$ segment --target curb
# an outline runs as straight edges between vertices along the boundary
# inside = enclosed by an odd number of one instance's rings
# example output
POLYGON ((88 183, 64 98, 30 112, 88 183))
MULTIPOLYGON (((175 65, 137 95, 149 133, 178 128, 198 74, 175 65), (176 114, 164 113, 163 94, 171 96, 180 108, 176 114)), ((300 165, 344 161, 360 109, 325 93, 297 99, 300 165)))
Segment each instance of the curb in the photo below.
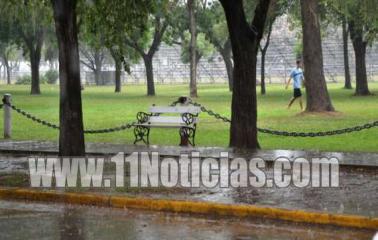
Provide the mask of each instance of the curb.
POLYGON ((127 208, 134 209, 158 211, 195 214, 224 216, 248 218, 249 217, 257 217, 262 218, 314 224, 331 225, 343 227, 348 227, 372 229, 378 229, 378 218, 371 218, 362 216, 324 213, 299 210, 290 210, 278 208, 250 205, 236 205, 207 202, 168 200, 141 198, 134 198, 122 196, 113 196, 97 194, 83 193, 69 193, 53 191, 41 191, 25 189, 8 189, 0 188, 0 199, 15 200, 22 200, 66 203, 73 204, 90 205, 102 207, 127 208))
MULTIPOLYGON (((132 145, 104 143, 88 143, 86 146, 87 154, 92 155, 114 155, 120 152, 123 152, 127 155, 137 151, 138 152, 144 152, 159 151, 161 157, 178 157, 181 153, 186 154, 193 151, 201 152, 201 158, 213 158, 218 159, 220 152, 230 152, 230 158, 240 157, 239 155, 229 148, 215 147, 205 147, 183 148, 175 146, 166 146, 152 145, 148 147, 140 145, 132 145)), ((341 158, 338 165, 348 167, 357 167, 378 168, 378 161, 370 161, 371 159, 378 159, 378 152, 355 152, 323 152, 311 150, 278 150, 280 154, 278 154, 273 150, 261 150, 256 153, 246 153, 249 158, 254 156, 253 154, 264 158, 268 162, 273 162, 273 159, 280 157, 285 157, 289 158, 302 157, 307 153, 313 156, 313 155, 321 157, 337 157, 341 154, 343 157, 345 154, 345 159, 341 158), (361 160, 359 154, 366 154, 370 160, 366 159, 361 160), (262 156, 267 154, 267 158, 262 156), (349 154, 353 154, 353 156, 348 156, 349 154), (293 155, 296 151, 297 155, 293 155)), ((0 140, 0 153, 11 154, 40 155, 44 155, 48 154, 55 155, 58 153, 58 146, 56 142, 46 141, 18 141, 0 140), (38 147, 38 145, 42 145, 42 147, 38 147)), ((241 156, 247 157, 242 154, 241 156)))

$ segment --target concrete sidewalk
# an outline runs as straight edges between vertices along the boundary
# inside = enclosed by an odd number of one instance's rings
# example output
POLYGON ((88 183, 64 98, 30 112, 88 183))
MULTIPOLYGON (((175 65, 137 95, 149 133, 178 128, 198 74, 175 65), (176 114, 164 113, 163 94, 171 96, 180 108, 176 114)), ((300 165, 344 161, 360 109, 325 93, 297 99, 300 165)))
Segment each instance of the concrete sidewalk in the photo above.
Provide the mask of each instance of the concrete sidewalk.
MULTIPOLYGON (((308 159, 323 157, 329 158, 334 157, 338 159, 341 166, 368 167, 378 167, 378 153, 351 153, 331 152, 309 151, 272 150, 261 150, 254 152, 249 152, 239 153, 230 148, 212 147, 189 147, 167 146, 160 146, 152 145, 148 146, 142 145, 131 145, 102 143, 86 143, 86 150, 87 154, 96 155, 111 155, 123 152, 126 154, 130 154, 134 152, 159 152, 160 156, 168 156, 177 157, 181 154, 190 153, 194 151, 199 152, 202 158, 212 157, 213 158, 219 158, 221 152, 229 152, 230 158, 239 157, 249 158, 260 157, 267 161, 272 161, 280 157, 285 157, 291 160, 301 157, 308 159)), ((58 145, 56 142, 38 141, 0 141, 0 153, 31 154, 50 154, 54 155, 58 153, 58 145)))

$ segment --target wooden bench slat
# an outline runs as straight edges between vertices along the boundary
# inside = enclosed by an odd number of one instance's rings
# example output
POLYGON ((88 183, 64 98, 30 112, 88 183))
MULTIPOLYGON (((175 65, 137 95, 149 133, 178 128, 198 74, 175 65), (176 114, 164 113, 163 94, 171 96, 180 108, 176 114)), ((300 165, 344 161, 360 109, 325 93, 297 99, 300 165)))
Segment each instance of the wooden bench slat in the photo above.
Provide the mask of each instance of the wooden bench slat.
POLYGON ((185 113, 198 114, 202 111, 201 110, 199 107, 191 106, 177 106, 173 107, 165 106, 152 106, 149 108, 149 112, 154 113, 178 113, 182 114, 185 113))
POLYGON ((186 127, 194 129, 193 125, 179 124, 160 124, 162 123, 156 124, 152 124, 145 123, 141 124, 136 124, 136 126, 142 126, 154 128, 177 128, 186 127))
MULTIPOLYGON (((183 117, 165 116, 151 116, 148 122, 152 123, 153 124, 160 124, 158 123, 165 124, 185 124, 185 123, 182 118, 183 117)), ((196 118, 194 118, 194 123, 197 123, 198 119, 196 118)))

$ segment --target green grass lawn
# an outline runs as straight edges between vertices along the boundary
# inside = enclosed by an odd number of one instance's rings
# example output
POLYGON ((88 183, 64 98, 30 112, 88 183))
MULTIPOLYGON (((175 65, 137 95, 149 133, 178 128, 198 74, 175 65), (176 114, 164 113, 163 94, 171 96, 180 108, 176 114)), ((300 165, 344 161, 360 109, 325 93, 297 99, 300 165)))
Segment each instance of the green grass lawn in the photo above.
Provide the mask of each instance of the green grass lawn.
MULTIPOLYGON (((341 84, 328 84, 335 109, 341 113, 334 116, 318 115, 299 115, 299 106, 295 103, 291 111, 286 109, 287 103, 293 93, 280 85, 268 85, 266 96, 258 96, 259 122, 259 127, 281 130, 294 131, 309 131, 330 130, 348 127, 378 120, 378 83, 370 83, 370 89, 377 95, 368 97, 355 97, 352 90, 343 90, 341 84)), ((187 85, 157 85, 157 97, 145 97, 146 90, 144 86, 134 86, 128 85, 123 87, 123 93, 115 94, 112 87, 87 87, 83 93, 83 105, 85 129, 93 129, 113 127, 135 120, 137 111, 146 111, 151 104, 167 105, 182 95, 187 95, 187 85)), ((367 131, 339 136, 310 139, 271 136, 264 134, 259 135, 260 142, 263 149, 313 149, 327 151, 349 151, 378 152, 378 127, 367 131)), ((58 124, 58 86, 42 85, 42 96, 29 96, 29 86, 9 86, 1 85, 0 94, 11 93, 15 105, 43 119, 53 122, 58 124)), ((229 125, 212 118, 205 114, 201 114, 196 140, 198 146, 227 146, 229 137, 229 125)), ((58 141, 58 131, 38 125, 14 112, 13 125, 13 140, 25 140, 29 139, 58 141)), ((226 85, 200 85, 198 102, 223 115, 230 117, 230 105, 231 95, 228 91, 226 85)), ((132 130, 128 130, 118 133, 91 135, 86 135, 86 142, 106 142, 132 144, 134 138, 132 130)), ((177 145, 179 140, 178 130, 154 129, 151 132, 151 143, 161 145, 177 145)))

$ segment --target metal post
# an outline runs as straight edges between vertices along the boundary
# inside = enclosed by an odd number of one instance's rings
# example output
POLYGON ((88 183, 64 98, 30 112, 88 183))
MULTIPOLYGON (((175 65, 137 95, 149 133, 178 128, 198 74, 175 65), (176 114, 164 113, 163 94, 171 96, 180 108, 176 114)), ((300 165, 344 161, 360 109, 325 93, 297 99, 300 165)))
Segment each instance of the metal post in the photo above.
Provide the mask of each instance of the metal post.
POLYGON ((11 107, 6 104, 7 103, 11 104, 11 94, 5 94, 3 98, 3 103, 4 103, 3 107, 4 121, 4 138, 6 139, 10 139, 12 135, 12 111, 11 107))

